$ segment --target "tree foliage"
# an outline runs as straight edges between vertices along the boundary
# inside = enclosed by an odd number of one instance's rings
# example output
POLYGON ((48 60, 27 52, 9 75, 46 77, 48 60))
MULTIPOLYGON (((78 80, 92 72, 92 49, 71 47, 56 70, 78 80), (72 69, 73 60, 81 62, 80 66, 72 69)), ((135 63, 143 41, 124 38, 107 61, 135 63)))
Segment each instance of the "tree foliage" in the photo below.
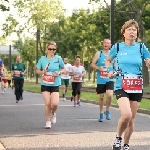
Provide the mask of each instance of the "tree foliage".
MULTIPOLYGON (((35 35, 36 29, 40 30, 39 51, 39 56, 45 55, 46 47, 46 43, 49 41, 56 41, 57 45, 57 53, 62 56, 62 58, 67 56, 72 63, 74 61, 75 55, 80 55, 85 66, 89 73, 91 70, 89 65, 95 52, 102 49, 102 42, 104 38, 110 38, 110 7, 107 3, 105 8, 100 2, 100 0, 95 0, 95 2, 99 3, 99 8, 91 11, 82 9, 73 12, 71 16, 64 16, 64 10, 62 6, 61 1, 57 1, 53 0, 52 1, 42 0, 15 0, 14 5, 18 10, 18 16, 22 18, 26 18, 26 23, 22 26, 20 26, 20 22, 11 16, 11 15, 7 18, 5 23, 3 24, 3 28, 7 35, 14 31, 18 33, 18 36, 25 31, 30 32, 32 31, 35 35)), ((125 21, 132 19, 137 20, 140 26, 140 37, 141 41, 145 43, 149 47, 149 43, 150 39, 148 36, 150 33, 150 27, 149 23, 150 15, 150 8, 149 1, 145 0, 135 0, 133 3, 128 0, 123 0, 121 1, 115 1, 115 16, 114 21, 115 25, 114 32, 114 36, 115 42, 119 42, 121 39, 121 35, 120 30, 125 21)), ((15 44, 20 50, 20 52, 23 57, 25 61, 35 60, 35 36, 32 38, 27 38, 25 33, 24 36, 20 36, 20 38, 15 44), (17 44, 18 41, 21 44, 17 44)), ((149 77, 147 76, 148 70, 143 69, 145 78, 149 77)))
POLYGON ((8 4, 9 0, 1 0, 0 5, 0 10, 3 11, 9 11, 10 8, 7 6, 7 3, 6 5, 3 3, 7 2, 8 4))

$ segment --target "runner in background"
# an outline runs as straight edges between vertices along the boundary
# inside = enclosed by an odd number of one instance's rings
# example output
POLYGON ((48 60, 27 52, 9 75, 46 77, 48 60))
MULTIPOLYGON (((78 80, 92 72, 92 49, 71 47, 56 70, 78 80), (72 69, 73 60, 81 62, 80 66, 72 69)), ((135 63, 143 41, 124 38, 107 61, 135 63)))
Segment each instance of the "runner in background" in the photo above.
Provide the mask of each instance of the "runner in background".
POLYGON ((67 100, 66 99, 67 88, 69 84, 70 76, 69 75, 69 71, 71 66, 72 65, 68 63, 68 58, 64 58, 64 68, 66 69, 66 73, 65 74, 61 74, 61 83, 62 91, 63 101, 67 100))
POLYGON ((74 103, 74 107, 78 106, 77 105, 81 106, 80 98, 82 85, 83 79, 84 74, 85 76, 85 69, 84 67, 80 65, 80 56, 77 55, 75 59, 75 65, 71 67, 70 71, 69 75, 70 74, 71 77, 72 75, 72 91, 74 92, 72 92, 74 103), (78 95, 76 98, 77 93, 78 95))
POLYGON ((0 59, 0 81, 1 83, 3 73, 4 65, 3 61, 0 59))
POLYGON ((11 83, 12 79, 12 76, 11 71, 8 71, 7 78, 8 76, 8 81, 7 79, 8 83, 8 88, 12 87, 12 81, 11 83))
POLYGON ((100 95, 99 100, 99 108, 100 112, 98 121, 101 122, 105 121, 104 120, 104 109, 103 111, 104 103, 104 98, 106 93, 106 118, 107 120, 111 120, 110 108, 112 99, 113 97, 114 83, 114 79, 111 79, 107 77, 108 74, 106 68, 105 61, 109 53, 111 45, 111 41, 108 39, 104 39, 103 44, 103 49, 99 51, 96 52, 93 58, 91 65, 92 68, 96 70, 97 74, 97 84, 96 93, 100 95))
POLYGON ((8 77, 8 75, 7 77, 8 73, 7 70, 4 66, 3 73, 1 84, 2 93, 3 95, 6 91, 6 89, 8 77))
MULTIPOLYGON (((77 100, 80 100, 80 95, 79 94, 77 94, 77 100)), ((73 101, 73 92, 72 92, 72 95, 70 100, 73 101)), ((80 62, 80 65, 83 66, 85 65, 80 62)), ((75 62, 71 66, 75 66, 75 62)), ((72 77, 71 77, 72 78, 72 77)), ((72 80, 72 79, 71 79, 72 80)))
POLYGON ((24 80, 24 76, 26 72, 26 68, 24 63, 22 62, 21 61, 21 56, 18 55, 16 58, 16 62, 12 64, 12 68, 13 78, 15 91, 16 99, 16 103, 20 102, 19 101, 19 100, 23 100, 23 88, 24 80))

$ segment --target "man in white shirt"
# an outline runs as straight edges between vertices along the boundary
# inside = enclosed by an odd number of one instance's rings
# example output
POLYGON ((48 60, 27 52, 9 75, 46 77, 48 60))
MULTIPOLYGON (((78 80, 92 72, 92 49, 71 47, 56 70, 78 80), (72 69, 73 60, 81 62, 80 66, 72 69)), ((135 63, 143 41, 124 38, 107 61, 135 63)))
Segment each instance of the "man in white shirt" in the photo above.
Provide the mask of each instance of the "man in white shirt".
POLYGON ((61 81, 62 91, 63 101, 67 100, 66 99, 66 96, 67 88, 69 84, 69 78, 70 80, 69 71, 71 66, 72 65, 68 63, 68 58, 64 58, 64 67, 66 71, 66 73, 65 74, 61 74, 61 81))

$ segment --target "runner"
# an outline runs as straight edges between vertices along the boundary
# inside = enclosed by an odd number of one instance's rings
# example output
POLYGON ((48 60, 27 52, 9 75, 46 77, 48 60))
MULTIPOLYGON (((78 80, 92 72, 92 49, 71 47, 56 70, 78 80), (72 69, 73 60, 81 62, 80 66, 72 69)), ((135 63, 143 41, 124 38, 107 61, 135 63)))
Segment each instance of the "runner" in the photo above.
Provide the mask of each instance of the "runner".
POLYGON ((104 109, 103 111, 104 103, 104 97, 106 92, 106 118, 107 120, 111 120, 110 108, 113 95, 114 83, 114 79, 111 79, 107 77, 108 74, 106 69, 105 62, 107 56, 108 56, 111 45, 111 41, 108 39, 104 39, 103 44, 103 50, 97 51, 94 56, 92 61, 91 66, 94 70, 95 68, 97 72, 97 86, 96 90, 97 94, 100 94, 99 101, 99 105, 100 113, 98 121, 101 122, 105 121, 104 120, 104 109))
POLYGON ((7 79, 8 83, 8 88, 10 88, 12 83, 11 84, 12 78, 11 70, 10 72, 9 70, 7 75, 8 77, 8 81, 7 79))
POLYGON ((78 106, 77 105, 81 106, 80 98, 82 85, 83 79, 84 74, 85 76, 85 69, 84 67, 80 65, 80 56, 76 56, 75 61, 75 65, 70 68, 70 76, 72 76, 72 88, 73 92, 72 92, 74 103, 74 107, 78 106), (76 99, 76 95, 78 94, 78 96, 76 99))
POLYGON ((45 108, 46 124, 45 128, 48 129, 52 128, 51 127, 51 123, 54 124, 56 123, 56 111, 58 106, 59 100, 59 87, 61 83, 60 82, 60 74, 63 73, 65 74, 64 63, 61 57, 57 55, 55 55, 57 48, 56 43, 54 42, 49 42, 47 46, 47 55, 40 58, 36 66, 36 73, 40 75, 41 75, 41 90, 42 94, 45 104, 45 108))
POLYGON ((3 72, 2 80, 1 83, 2 93, 3 95, 6 91, 6 86, 8 78, 7 74, 8 75, 7 69, 4 67, 3 72))
POLYGON ((108 58, 106 59, 106 63, 107 71, 109 72, 108 76, 113 78, 113 71, 112 66, 110 66, 111 61, 115 58, 116 58, 116 67, 117 69, 121 69, 123 71, 116 77, 115 90, 116 97, 121 113, 121 117, 118 122, 117 133, 113 147, 113 150, 121 150, 121 149, 122 136, 124 132, 124 144, 122 150, 129 150, 129 141, 134 129, 134 122, 137 111, 140 103, 142 99, 143 91, 142 67, 142 60, 145 60, 146 66, 150 68, 150 54, 148 50, 144 44, 141 44, 137 42, 139 35, 139 28, 138 23, 134 20, 130 20, 126 22, 125 22, 123 26, 122 25, 121 33, 123 42, 113 45, 109 54, 108 58))
MULTIPOLYGON (((0 76, 1 88, 2 86, 2 79, 4 67, 4 64, 2 60, 0 58, 0 76)), ((2 89, 2 93, 3 95, 3 91, 2 89)))
POLYGON ((66 70, 66 74, 61 74, 61 81, 62 91, 63 101, 67 100, 66 99, 67 88, 69 84, 69 78, 70 80, 69 71, 71 66, 72 65, 68 63, 68 58, 64 58, 64 67, 66 70))
POLYGON ((24 76, 24 75, 26 71, 26 69, 25 64, 21 62, 21 56, 18 55, 16 58, 16 62, 12 64, 13 79, 15 91, 16 99, 16 103, 20 102, 19 101, 19 100, 23 100, 23 94, 22 96, 23 92, 24 76))
MULTIPOLYGON (((77 101, 81 100, 80 99, 80 94, 77 93, 77 101)), ((73 94, 73 90, 72 92, 71 99, 69 100, 73 101, 73 96, 74 98, 73 94)), ((75 66, 75 61, 74 63, 70 66, 75 66)), ((81 62, 79 63, 81 64, 79 65, 84 66, 81 62)), ((72 80, 72 79, 71 78, 71 80, 72 80)))

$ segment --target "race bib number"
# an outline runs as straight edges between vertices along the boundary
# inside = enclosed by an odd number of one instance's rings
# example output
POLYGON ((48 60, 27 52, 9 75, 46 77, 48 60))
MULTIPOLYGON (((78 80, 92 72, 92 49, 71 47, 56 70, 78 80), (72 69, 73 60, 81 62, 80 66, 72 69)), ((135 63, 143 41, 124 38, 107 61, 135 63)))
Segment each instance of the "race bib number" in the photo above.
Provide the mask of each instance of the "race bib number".
POLYGON ((122 88, 125 92, 130 93, 142 93, 142 88, 143 80, 141 75, 124 75, 122 79, 122 88))
POLYGON ((21 76, 21 72, 19 71, 14 71, 14 74, 12 75, 19 77, 21 76))
POLYGON ((79 77, 73 77, 73 80, 76 81, 80 81, 82 79, 79 77))
POLYGON ((45 74, 42 79, 43 79, 43 82, 47 84, 54 84, 55 80, 55 76, 51 74, 45 74))
POLYGON ((104 78, 108 78, 107 74, 108 75, 107 69, 103 69, 103 71, 100 71, 100 77, 104 78))

